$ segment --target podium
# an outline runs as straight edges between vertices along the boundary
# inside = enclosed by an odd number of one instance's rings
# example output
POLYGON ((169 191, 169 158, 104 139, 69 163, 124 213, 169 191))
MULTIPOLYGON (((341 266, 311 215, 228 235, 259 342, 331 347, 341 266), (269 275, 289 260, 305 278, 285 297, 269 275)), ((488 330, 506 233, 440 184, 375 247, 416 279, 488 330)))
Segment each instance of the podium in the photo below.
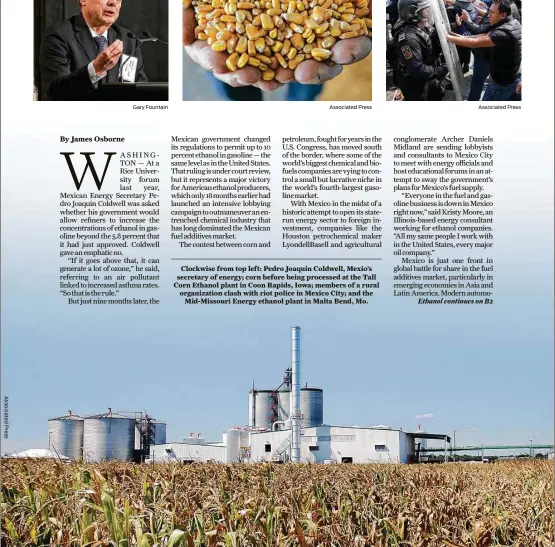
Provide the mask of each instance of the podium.
POLYGON ((96 101, 135 101, 133 102, 148 101, 156 102, 163 101, 168 101, 168 82, 137 82, 135 83, 105 83, 92 92, 86 99, 96 101))

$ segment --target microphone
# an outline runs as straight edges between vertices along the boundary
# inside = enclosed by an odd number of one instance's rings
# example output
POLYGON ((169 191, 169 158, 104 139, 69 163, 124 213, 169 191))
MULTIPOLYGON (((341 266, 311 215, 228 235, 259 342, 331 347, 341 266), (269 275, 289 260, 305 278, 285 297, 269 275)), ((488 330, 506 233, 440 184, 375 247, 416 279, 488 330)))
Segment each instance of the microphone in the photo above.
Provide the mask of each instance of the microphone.
POLYGON ((162 43, 166 45, 170 45, 166 42, 152 35, 149 31, 145 30, 144 29, 142 35, 146 36, 149 41, 153 41, 162 43))
POLYGON ((125 61, 121 66, 119 72, 119 80, 123 82, 122 74, 123 76, 123 69, 126 64, 140 48, 144 40, 139 39, 133 32, 130 31, 126 34, 129 38, 137 40, 137 45, 130 55, 129 55, 125 61))

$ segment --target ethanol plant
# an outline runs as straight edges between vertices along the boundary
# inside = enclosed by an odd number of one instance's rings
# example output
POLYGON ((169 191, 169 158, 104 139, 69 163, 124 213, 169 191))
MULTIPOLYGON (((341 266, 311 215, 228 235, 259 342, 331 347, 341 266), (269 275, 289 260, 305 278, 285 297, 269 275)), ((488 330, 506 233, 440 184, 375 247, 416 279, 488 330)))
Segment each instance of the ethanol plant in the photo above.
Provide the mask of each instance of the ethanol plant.
MULTIPOLYGON (((302 378, 305 370, 310 370, 310 358, 307 365, 301 357, 301 328, 295 325, 290 331, 290 358, 280 383, 275 388, 259 389, 253 383, 248 395, 248 419, 245 425, 232 427, 223 431, 221 439, 209 442, 199 434, 190 433, 185 439, 168 443, 166 437, 166 423, 157 420, 145 412, 125 411, 109 412, 81 417, 69 411, 66 415, 48 420, 48 451, 65 460, 96 462, 116 460, 153 463, 170 461, 183 463, 206 462, 234 463, 238 462, 311 463, 405 463, 454 460, 456 451, 481 451, 483 460, 484 449, 506 450, 523 448, 521 446, 455 447, 449 435, 429 433, 418 427, 418 431, 410 432, 384 425, 367 426, 343 425, 332 425, 324 423, 324 404, 323 389, 309 386, 302 378), (440 446, 428 447, 428 440, 440 441, 440 446)), ((530 455, 534 449, 553 449, 550 445, 529 445, 530 455)))

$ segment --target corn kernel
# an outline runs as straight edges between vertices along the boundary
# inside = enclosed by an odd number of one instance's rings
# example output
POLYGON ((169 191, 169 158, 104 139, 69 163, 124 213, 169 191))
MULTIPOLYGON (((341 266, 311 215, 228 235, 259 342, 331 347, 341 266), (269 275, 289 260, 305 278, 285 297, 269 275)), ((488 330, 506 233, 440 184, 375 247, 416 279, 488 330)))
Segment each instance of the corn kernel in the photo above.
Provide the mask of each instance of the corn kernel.
POLYGON ((206 17, 207 20, 215 20, 222 16, 225 12, 221 9, 217 9, 212 12, 207 14, 206 17))
POLYGON ((325 22, 316 28, 314 31, 315 34, 320 35, 324 33, 328 28, 329 27, 329 23, 325 22))
POLYGON ((283 15, 283 16, 286 21, 290 23, 295 23, 293 24, 301 25, 302 24, 304 19, 302 15, 299 13, 287 13, 283 15))
POLYGON ((347 39, 356 37, 358 36, 358 32, 347 32, 343 34, 341 34, 339 38, 343 40, 343 39, 347 39))
POLYGON ((227 47, 227 45, 225 41, 221 40, 217 40, 211 44, 212 49, 215 51, 225 51, 227 47))
POLYGON ((226 61, 226 65, 229 70, 232 71, 236 71, 238 67, 237 64, 239 57, 238 53, 234 53, 230 55, 226 61))
POLYGON ((318 6, 314 8, 311 17, 315 22, 321 23, 324 21, 325 17, 325 12, 323 8, 318 6))
POLYGON ((262 28, 266 30, 270 30, 274 28, 274 24, 271 18, 268 14, 264 13, 262 14, 261 15, 261 20, 262 28))
POLYGON ((232 54, 235 50, 236 43, 236 39, 234 38, 232 38, 227 41, 227 47, 226 47, 228 54, 232 54))
POLYGON ((238 41, 237 43, 236 50, 238 53, 245 53, 247 50, 247 38, 243 36, 241 36, 238 41))
POLYGON ((266 81, 268 81, 273 80, 275 76, 275 72, 273 70, 269 69, 268 69, 262 73, 262 79, 266 81))
POLYGON ((248 24, 247 26, 246 24, 246 33, 249 40, 255 40, 260 36, 260 32, 258 28, 252 24, 248 24))
POLYGON ((239 68, 243 68, 247 64, 249 59, 249 55, 247 53, 243 53, 239 58, 239 59, 237 62, 238 69, 239 68))
POLYGON ((265 46, 265 42, 264 38, 259 38, 254 41, 255 45, 256 51, 260 53, 263 53, 265 46))
POLYGON ((276 55, 275 55, 278 62, 283 68, 287 68, 288 67, 288 63, 280 53, 276 53, 276 55))
POLYGON ((294 34, 291 39, 292 44, 295 48, 300 49, 304 46, 304 39, 302 35, 298 34, 294 34))
POLYGON ((217 40, 227 41, 228 40, 231 38, 231 33, 227 30, 223 31, 218 32, 216 36, 217 40))
POLYGON ((266 56, 261 54, 257 54, 256 57, 258 59, 263 63, 269 65, 271 61, 271 59, 270 58, 266 56))
POLYGON ((310 53, 314 59, 319 60, 317 61, 322 61, 330 58, 332 54, 333 53, 329 50, 321 48, 313 48, 310 53))

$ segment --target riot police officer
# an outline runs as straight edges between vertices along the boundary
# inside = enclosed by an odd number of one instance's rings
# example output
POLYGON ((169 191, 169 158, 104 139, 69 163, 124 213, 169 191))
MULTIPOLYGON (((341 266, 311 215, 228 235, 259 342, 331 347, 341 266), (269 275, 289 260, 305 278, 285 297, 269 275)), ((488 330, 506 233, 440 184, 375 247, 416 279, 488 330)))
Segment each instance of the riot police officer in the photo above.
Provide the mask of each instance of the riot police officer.
POLYGON ((440 62, 439 52, 432 39, 433 23, 429 0, 399 0, 398 5, 399 18, 393 30, 392 59, 396 83, 401 89, 406 100, 412 101, 425 100, 443 100, 446 91, 441 84, 448 71, 445 65, 440 62))

